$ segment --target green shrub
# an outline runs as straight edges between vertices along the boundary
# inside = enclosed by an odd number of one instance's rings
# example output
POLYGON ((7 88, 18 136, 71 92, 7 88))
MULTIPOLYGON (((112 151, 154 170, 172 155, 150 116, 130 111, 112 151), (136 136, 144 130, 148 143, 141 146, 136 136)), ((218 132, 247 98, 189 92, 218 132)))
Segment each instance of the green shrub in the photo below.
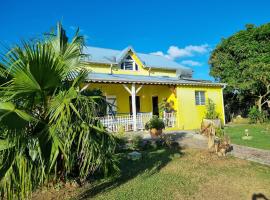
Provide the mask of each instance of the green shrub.
POLYGON ((120 133, 114 133, 113 135, 115 139, 116 143, 116 152, 121 152, 125 147, 127 143, 127 137, 126 137, 120 133))
POLYGON ((143 141, 143 140, 142 136, 138 135, 134 135, 131 139, 131 143, 130 146, 131 144, 131 149, 133 150, 137 150, 141 149, 143 141))
POLYGON ((221 128, 216 128, 215 131, 217 137, 222 138, 224 137, 224 130, 221 128))
POLYGON ((162 119, 161 120, 158 116, 154 116, 146 123, 145 128, 147 130, 149 130, 154 128, 158 130, 161 130, 165 128, 165 124, 162 119))
POLYGON ((207 109, 205 116, 206 119, 215 119, 219 118, 219 113, 216 112, 216 104, 212 101, 214 100, 208 99, 208 102, 206 106, 206 111, 207 109))
POLYGON ((249 116, 249 122, 252 123, 262 123, 266 121, 267 117, 265 113, 264 112, 260 112, 257 108, 258 107, 253 106, 253 107, 249 109, 248 118, 249 116))

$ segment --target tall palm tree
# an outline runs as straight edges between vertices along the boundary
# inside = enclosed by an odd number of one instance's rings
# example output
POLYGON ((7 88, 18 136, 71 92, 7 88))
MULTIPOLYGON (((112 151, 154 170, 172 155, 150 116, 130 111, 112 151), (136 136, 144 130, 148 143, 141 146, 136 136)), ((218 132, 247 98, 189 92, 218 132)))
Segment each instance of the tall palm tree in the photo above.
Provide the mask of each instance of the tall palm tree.
POLYGON ((12 199, 16 196, 21 199, 28 198, 32 190, 46 181, 64 179, 68 174, 84 178, 96 170, 103 170, 106 174, 111 169, 117 169, 116 162, 114 155, 115 142, 112 136, 107 133, 97 119, 97 99, 101 100, 102 96, 85 96, 81 91, 81 87, 88 72, 82 70, 82 60, 84 56, 81 52, 84 42, 83 37, 79 35, 78 29, 70 43, 62 26, 59 22, 56 31, 51 33, 44 39, 37 42, 23 42, 21 46, 14 47, 8 53, 2 57, 0 65, 0 74, 5 80, 0 89, 0 190, 3 196, 12 199))

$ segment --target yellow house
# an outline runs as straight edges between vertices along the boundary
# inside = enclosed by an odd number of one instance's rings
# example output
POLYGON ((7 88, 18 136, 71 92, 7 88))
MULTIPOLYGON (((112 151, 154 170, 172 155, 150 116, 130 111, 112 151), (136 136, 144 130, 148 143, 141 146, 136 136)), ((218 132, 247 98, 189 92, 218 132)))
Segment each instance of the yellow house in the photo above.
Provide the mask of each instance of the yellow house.
POLYGON ((224 123, 225 121, 223 98, 223 92, 224 84, 210 82, 210 81, 192 79, 192 70, 177 63, 163 56, 160 56, 148 54, 136 53, 132 47, 128 47, 122 51, 116 50, 93 47, 86 47, 83 52, 90 56, 85 60, 85 67, 91 71, 87 78, 89 89, 100 89, 107 100, 112 105, 111 109, 107 108, 107 114, 100 119, 109 130, 116 131, 122 126, 127 130, 140 130, 144 128, 144 123, 153 115, 158 115, 166 120, 166 125, 172 127, 184 130, 200 128, 201 122, 205 115, 206 111, 206 105, 208 98, 212 99, 216 105, 216 110, 224 123))

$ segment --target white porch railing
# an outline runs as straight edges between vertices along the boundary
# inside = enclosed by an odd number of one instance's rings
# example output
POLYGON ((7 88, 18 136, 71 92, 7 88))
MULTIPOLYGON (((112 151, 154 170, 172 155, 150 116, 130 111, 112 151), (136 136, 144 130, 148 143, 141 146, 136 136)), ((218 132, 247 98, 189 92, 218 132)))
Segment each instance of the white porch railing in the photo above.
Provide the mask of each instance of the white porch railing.
MULTIPOLYGON (((124 115, 108 116, 100 117, 100 120, 102 124, 106 127, 108 131, 113 132, 118 132, 121 128, 125 131, 133 131, 134 129, 133 120, 133 116, 129 114, 130 115, 124 115)), ((138 113, 136 117, 137 127, 138 130, 144 130, 146 122, 148 122, 152 117, 152 113, 138 113)), ((176 118, 175 113, 164 113, 163 118, 166 127, 174 127, 176 124, 176 118)))
POLYGON ((176 114, 175 112, 169 113, 164 112, 163 115, 163 120, 165 124, 166 127, 175 127, 176 125, 176 114))

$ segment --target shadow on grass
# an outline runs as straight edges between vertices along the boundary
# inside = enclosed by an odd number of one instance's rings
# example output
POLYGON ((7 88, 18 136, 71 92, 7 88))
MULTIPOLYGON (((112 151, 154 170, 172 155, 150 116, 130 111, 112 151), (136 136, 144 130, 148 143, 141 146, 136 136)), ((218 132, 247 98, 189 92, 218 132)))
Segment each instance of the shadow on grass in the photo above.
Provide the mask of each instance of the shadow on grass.
POLYGON ((119 155, 120 159, 120 166, 121 174, 117 176, 105 179, 101 181, 95 181, 91 184, 90 188, 85 190, 83 193, 76 197, 76 199, 81 199, 90 198, 95 196, 100 193, 111 190, 125 183, 139 175, 143 175, 150 176, 157 173, 173 159, 173 157, 178 157, 182 155, 181 150, 179 146, 179 149, 169 149, 165 148, 153 150, 149 150, 142 152, 142 159, 136 161, 128 160, 125 153, 119 155))
POLYGON ((269 200, 264 194, 260 193, 256 194, 255 192, 252 196, 252 200, 269 200))

